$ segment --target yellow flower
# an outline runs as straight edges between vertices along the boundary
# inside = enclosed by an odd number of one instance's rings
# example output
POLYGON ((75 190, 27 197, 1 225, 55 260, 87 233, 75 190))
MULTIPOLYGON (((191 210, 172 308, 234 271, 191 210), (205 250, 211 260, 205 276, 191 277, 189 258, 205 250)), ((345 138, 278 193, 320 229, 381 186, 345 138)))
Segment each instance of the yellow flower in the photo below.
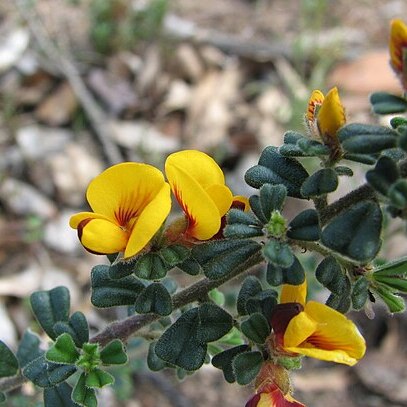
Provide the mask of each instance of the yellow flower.
POLYGON ((82 244, 88 251, 98 254, 111 254, 124 251, 124 258, 132 257, 141 251, 149 242, 162 225, 171 210, 170 186, 165 182, 163 174, 157 169, 147 164, 127 162, 110 167, 92 180, 88 187, 86 197, 93 212, 83 212, 73 215, 70 220, 70 226, 78 231, 78 235, 82 244))
POLYGON ((226 186, 223 172, 214 160, 204 153, 194 150, 184 150, 170 155, 167 159, 165 165, 165 170, 168 181, 175 196, 187 217, 187 225, 186 234, 189 236, 199 240, 207 240, 213 237, 221 228, 221 220, 232 205, 233 197, 230 189, 226 186))
POLYGON ((356 364, 358 360, 362 358, 366 349, 365 341, 353 322, 337 311, 323 304, 313 301, 305 302, 306 292, 306 281, 302 284, 297 286, 291 285, 283 285, 280 303, 272 313, 271 322, 275 335, 276 344, 285 352, 313 357, 318 359, 350 365, 356 364))
POLYGON ((406 92, 407 88, 407 27, 405 23, 400 19, 395 19, 391 21, 390 39, 389 43, 390 59, 390 63, 392 67, 395 72, 399 77, 402 83, 403 87, 406 92))
POLYGON ((274 385, 265 388, 256 394, 246 403, 245 407, 305 407, 305 405, 299 402, 292 397, 289 393, 285 394, 276 386, 274 385))
POLYGON ((334 87, 324 96, 320 90, 315 90, 313 91, 309 100, 306 116, 306 122, 312 136, 318 139, 331 148, 332 153, 331 155, 335 156, 338 154, 340 147, 339 141, 337 135, 338 130, 346 123, 345 111, 343 106, 339 97, 338 89, 334 87))

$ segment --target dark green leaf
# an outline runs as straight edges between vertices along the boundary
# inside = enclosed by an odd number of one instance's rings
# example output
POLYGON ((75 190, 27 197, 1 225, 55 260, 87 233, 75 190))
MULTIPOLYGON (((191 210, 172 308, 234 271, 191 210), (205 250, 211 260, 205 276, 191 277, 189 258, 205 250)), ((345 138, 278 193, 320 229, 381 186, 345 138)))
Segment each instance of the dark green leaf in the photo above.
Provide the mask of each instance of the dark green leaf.
POLYGON ((57 386, 46 388, 44 390, 44 407, 74 407, 78 405, 72 401, 71 396, 72 390, 71 386, 64 382, 57 386))
POLYGON ((64 333, 58 337, 55 342, 49 349, 46 353, 46 359, 51 362, 63 364, 69 364, 74 365, 79 357, 79 353, 71 336, 67 333, 64 333))
POLYGON ((317 171, 305 180, 301 188, 301 192, 302 196, 306 198, 318 196, 332 192, 336 190, 338 186, 338 176, 334 169, 330 168, 325 168, 317 171))
POLYGON ((403 150, 405 153, 407 150, 407 123, 402 123, 404 124, 397 128, 397 130, 399 134, 398 140, 398 144, 399 148, 403 150))
POLYGON ((268 222, 269 220, 265 215, 263 212, 261 204, 260 197, 257 195, 253 195, 249 197, 249 201, 250 207, 253 212, 260 221, 264 224, 268 222))
POLYGON ((253 276, 248 276, 244 281, 239 292, 237 300, 237 310, 240 315, 247 315, 248 313, 246 307, 246 303, 248 299, 254 296, 262 291, 262 286, 260 281, 257 277, 253 276))
POLYGON ((294 260, 294 256, 290 247, 287 243, 272 239, 271 238, 264 246, 262 251, 265 259, 277 266, 285 268, 289 267, 293 264, 294 260))
POLYGON ((392 128, 397 129, 401 126, 407 126, 407 119, 403 117, 393 117, 390 121, 390 126, 391 124, 392 128))
POLYGON ((293 159, 280 155, 275 147, 270 146, 263 150, 259 162, 259 164, 251 168, 246 172, 245 177, 246 183, 251 186, 258 189, 263 185, 267 183, 275 185, 283 184, 287 189, 287 195, 298 198, 302 198, 300 191, 301 185, 308 176, 307 172, 299 162, 293 159))
POLYGON ((76 346, 79 348, 83 345, 82 344, 89 341, 89 329, 87 321, 85 315, 79 311, 72 314, 68 322, 58 322, 53 326, 54 331, 57 335, 61 335, 63 333, 67 333, 71 336, 74 341, 76 346))
POLYGON ((261 368, 263 361, 263 357, 261 353, 256 351, 241 353, 234 357, 232 364, 235 377, 238 384, 242 385, 246 385, 250 383, 255 379, 261 368))
POLYGON ((337 166, 335 167, 334 168, 335 172, 339 175, 337 176, 346 176, 350 177, 353 176, 353 170, 350 168, 346 166, 337 166))
POLYGON ((402 113, 407 110, 407 102, 404 98, 390 94, 386 92, 376 92, 370 95, 370 102, 372 105, 373 111, 377 114, 389 114, 402 113))
POLYGON ((40 387, 52 387, 64 381, 73 374, 77 370, 75 366, 69 365, 64 365, 48 362, 45 358, 45 354, 28 363, 23 370, 23 375, 31 381, 36 385, 40 387))
POLYGON ((375 267, 374 276, 379 276, 394 277, 398 276, 399 277, 407 277, 407 257, 403 257, 389 262, 387 262, 379 266, 375 267))
POLYGON ((200 264, 203 269, 206 276, 207 277, 214 280, 223 278, 233 271, 248 259, 260 251, 261 245, 254 241, 243 239, 237 239, 233 240, 219 240, 210 242, 195 246, 192 251, 193 256, 200 264))
POLYGON ((224 237, 229 238, 248 238, 263 235, 262 226, 254 215, 248 212, 243 211, 238 209, 231 209, 227 214, 227 224, 223 232, 224 237))
POLYGON ((364 276, 358 278, 353 287, 351 296, 352 306, 355 310, 359 310, 363 308, 369 296, 369 282, 364 276))
POLYGON ((70 305, 70 298, 68 288, 60 286, 48 291, 38 291, 33 293, 30 298, 31 306, 35 316, 41 326, 51 339, 55 340, 57 336, 53 329, 56 322, 63 321, 68 321, 70 305))
POLYGON ((329 147, 315 140, 314 140, 307 138, 303 138, 299 140, 298 140, 297 144, 299 148, 303 151, 306 156, 316 156, 327 155, 331 152, 330 151, 329 147))
POLYGON ((283 268, 275 265, 271 263, 268 263, 267 268, 266 279, 269 284, 273 286, 277 286, 283 284, 298 285, 303 283, 305 278, 305 272, 303 267, 296 256, 294 256, 294 260, 291 266, 287 268, 283 268))
POLYGON ((393 206, 394 206, 400 209, 404 209, 407 205, 407 181, 404 179, 399 179, 390 187, 387 194, 393 206))
POLYGON ((272 212, 276 210, 281 211, 287 196, 287 188, 283 185, 278 185, 264 184, 260 189, 260 199, 261 207, 265 217, 267 218, 269 222, 272 212))
POLYGON ((134 272, 136 260, 133 259, 128 261, 122 260, 112 264, 109 269, 109 277, 113 279, 120 279, 127 276, 131 275, 134 272))
POLYGON ((163 259, 158 253, 149 252, 139 257, 135 267, 135 274, 140 278, 150 280, 157 280, 161 279, 165 277, 167 273, 171 268, 163 259))
POLYGON ((155 371, 159 371, 169 366, 168 365, 168 364, 157 356, 155 350, 155 348, 156 342, 151 342, 150 344, 148 353, 147 358, 147 364, 150 370, 155 371))
POLYGON ((94 306, 102 308, 124 305, 133 305, 139 294, 144 288, 144 284, 140 282, 136 277, 130 276, 119 279, 112 279, 109 275, 109 266, 99 265, 101 266, 95 266, 92 270, 91 276, 92 292, 91 301, 94 306))
POLYGON ((123 343, 119 339, 115 339, 107 344, 100 352, 100 359, 104 365, 119 365, 127 363, 128 359, 123 343))
POLYGON ((353 154, 367 154, 367 155, 381 152, 383 150, 396 147, 397 143, 397 132, 390 128, 382 126, 352 123, 342 127, 338 132, 338 136, 341 142, 342 148, 347 152, 353 154))
POLYGON ((312 209, 308 209, 301 212, 289 223, 289 227, 287 233, 287 237, 297 240, 310 241, 316 241, 320 239, 321 231, 319 224, 319 219, 317 211, 312 209))
POLYGON ((198 324, 196 330, 196 339, 201 343, 206 343, 216 341, 228 333, 233 328, 233 320, 230 314, 217 305, 210 303, 203 303, 198 309, 198 324))
POLYGON ((165 286, 160 283, 156 282, 151 284, 143 289, 137 298, 135 304, 134 304, 136 312, 144 314, 147 313, 155 313, 164 316, 171 314, 172 310, 172 301, 171 296, 165 287, 165 286))
POLYGON ((35 334, 28 329, 24 333, 19 345, 16 355, 20 366, 20 368, 24 368, 28 363, 42 355, 44 351, 40 349, 40 338, 35 334))
POLYGON ((72 393, 72 398, 75 402, 81 406, 88 407, 97 407, 97 401, 95 393, 95 390, 86 386, 86 373, 82 373, 76 384, 72 393))
POLYGON ((4 342, 0 340, 0 377, 6 377, 13 376, 18 372, 19 364, 17 358, 4 342))
POLYGON ((270 327, 266 318, 260 313, 254 313, 246 320, 241 324, 241 329, 244 335, 248 338, 254 342, 258 344, 263 344, 266 340, 270 333, 270 327))
POLYGON ((233 368, 232 364, 234 357, 241 353, 248 351, 251 348, 247 345, 240 345, 224 351, 215 355, 212 359, 213 366, 219 369, 222 369, 225 379, 228 383, 232 383, 236 381, 235 374, 234 376, 233 368))
POLYGON ((250 297, 246 302, 246 308, 248 313, 251 314, 258 313, 262 313, 267 319, 271 314, 272 310, 273 310, 277 303, 277 292, 271 288, 266 290, 262 291, 254 296, 250 297))
POLYGON ((376 164, 375 163, 377 159, 376 156, 372 155, 362 154, 357 154, 345 153, 343 157, 345 159, 359 163, 370 165, 376 164))
POLYGON ((381 246, 381 241, 380 237, 382 225, 382 213, 380 207, 376 202, 365 200, 358 203, 344 211, 331 220, 331 222, 323 230, 321 239, 324 245, 344 255, 363 263, 371 260, 375 257, 381 246))
POLYGON ((164 261, 171 267, 173 267, 181 263, 186 260, 189 256, 190 254, 190 250, 184 246, 178 245, 173 245, 162 248, 159 252, 164 261))
POLYGON ((186 273, 190 275, 198 275, 202 270, 201 266, 200 265, 196 259, 191 256, 183 262, 182 263, 177 265, 177 267, 186 273))
POLYGON ((100 369, 97 368, 87 373, 85 379, 85 383, 86 387, 93 388, 102 388, 108 385, 110 385, 114 383, 114 377, 110 374, 100 369))
POLYGON ((349 311, 349 309, 351 305, 351 299, 349 294, 347 294, 343 293, 339 295, 332 293, 329 297, 326 302, 326 305, 344 314, 349 311))
POLYGON ((374 169, 367 171, 366 176, 367 181, 374 189, 386 196, 388 191, 391 186, 400 176, 399 170, 397 164, 389 157, 384 156, 380 157, 376 164, 374 169))
POLYGON ((349 285, 347 277, 342 270, 340 265, 333 256, 329 256, 321 261, 316 270, 316 277, 319 282, 333 293, 339 295, 345 292, 349 285))

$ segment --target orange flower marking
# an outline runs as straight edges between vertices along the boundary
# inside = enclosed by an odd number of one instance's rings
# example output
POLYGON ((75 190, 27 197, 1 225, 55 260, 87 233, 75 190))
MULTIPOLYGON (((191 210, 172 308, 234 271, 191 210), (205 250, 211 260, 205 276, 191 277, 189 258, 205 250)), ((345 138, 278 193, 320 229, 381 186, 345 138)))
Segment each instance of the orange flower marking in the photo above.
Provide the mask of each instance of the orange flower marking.
POLYGON ((391 21, 390 39, 389 42, 390 59, 390 63, 393 69, 400 79, 402 83, 405 92, 407 89, 407 27, 405 23, 400 19, 395 19, 391 21))

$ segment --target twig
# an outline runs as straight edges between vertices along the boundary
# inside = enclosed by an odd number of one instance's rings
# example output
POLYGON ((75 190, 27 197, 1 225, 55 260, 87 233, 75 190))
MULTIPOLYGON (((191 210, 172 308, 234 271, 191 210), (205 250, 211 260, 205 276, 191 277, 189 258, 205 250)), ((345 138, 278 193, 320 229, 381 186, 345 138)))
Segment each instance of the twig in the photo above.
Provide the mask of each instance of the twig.
POLYGON ((109 122, 106 118, 106 113, 103 111, 85 85, 77 69, 73 63, 54 43, 44 28, 35 12, 34 5, 28 0, 16 0, 14 4, 22 18, 26 21, 31 33, 36 40, 43 53, 53 62, 56 64, 61 74, 67 79, 84 110, 94 131, 100 142, 107 159, 110 165, 123 161, 120 151, 116 145, 111 141, 109 130, 110 127, 109 122))

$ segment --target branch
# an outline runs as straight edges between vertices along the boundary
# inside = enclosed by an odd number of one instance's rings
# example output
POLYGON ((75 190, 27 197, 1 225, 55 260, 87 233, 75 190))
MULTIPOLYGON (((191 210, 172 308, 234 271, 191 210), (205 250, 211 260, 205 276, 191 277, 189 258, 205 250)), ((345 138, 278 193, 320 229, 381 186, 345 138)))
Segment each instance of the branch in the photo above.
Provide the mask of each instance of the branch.
POLYGON ((36 40, 43 53, 47 56, 47 58, 55 64, 60 72, 68 81, 81 104, 93 129, 101 144, 107 159, 110 165, 124 161, 119 149, 111 140, 109 131, 110 127, 105 113, 98 104, 85 85, 77 69, 70 59, 56 46, 44 28, 35 11, 31 1, 27 0, 16 0, 14 4, 19 13, 26 22, 32 35, 36 40))
MULTIPOLYGON (((202 279, 174 295, 172 301, 174 310, 178 309, 186 305, 196 301, 213 289, 218 287, 252 267, 261 263, 264 259, 261 253, 259 252, 252 256, 226 276, 217 280, 211 280, 207 278, 202 279)), ((160 315, 154 314, 146 314, 142 315, 135 315, 111 324, 89 341, 96 342, 103 346, 112 340, 117 338, 125 341, 140 329, 161 317, 160 315)))

